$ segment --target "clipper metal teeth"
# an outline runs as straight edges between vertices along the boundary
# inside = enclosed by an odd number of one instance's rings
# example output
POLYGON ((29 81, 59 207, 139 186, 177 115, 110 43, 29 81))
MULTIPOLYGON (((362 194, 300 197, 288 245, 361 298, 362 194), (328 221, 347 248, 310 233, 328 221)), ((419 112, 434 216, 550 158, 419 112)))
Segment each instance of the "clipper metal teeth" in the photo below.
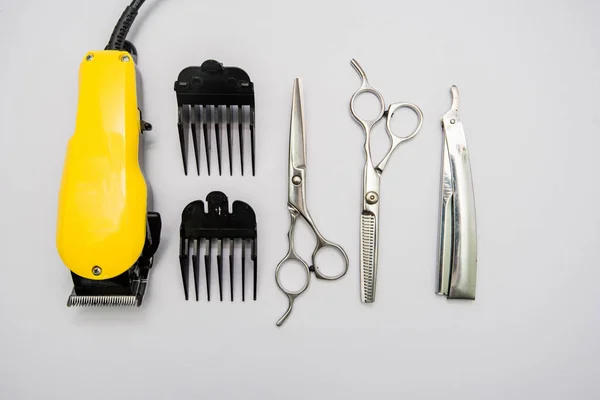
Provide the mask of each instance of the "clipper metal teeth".
POLYGON ((229 260, 230 294, 231 302, 234 298, 234 269, 235 247, 236 239, 241 245, 241 251, 242 301, 245 301, 246 253, 246 247, 250 246, 250 257, 253 264, 253 300, 257 299, 257 240, 256 217, 252 208, 246 203, 239 201, 234 201, 230 213, 228 199, 222 192, 215 191, 207 195, 206 200, 209 211, 205 212, 204 202, 200 200, 192 202, 186 206, 182 214, 182 219, 180 227, 180 249, 179 256, 185 299, 189 300, 189 267, 191 255, 196 301, 199 301, 200 275, 200 250, 204 245, 204 264, 206 280, 207 300, 210 301, 212 262, 212 246, 216 241, 217 249, 217 273, 219 288, 219 299, 223 301, 223 240, 229 240, 229 260))
POLYGON ((179 75, 174 87, 176 94, 179 111, 178 126, 179 137, 185 174, 187 175, 188 167, 189 138, 191 132, 197 171, 200 176, 201 142, 200 135, 202 131, 205 152, 208 176, 211 172, 212 130, 215 137, 219 175, 222 173, 222 134, 221 127, 225 124, 227 137, 230 175, 233 175, 233 132, 232 125, 237 124, 239 142, 241 175, 244 175, 244 138, 249 130, 250 138, 252 175, 255 175, 255 116, 254 87, 247 73, 238 67, 225 67, 220 63, 214 60, 207 60, 199 67, 187 67, 179 75))
POLYGON ((79 296, 73 292, 69 297, 67 304, 68 307, 74 306, 75 307, 98 307, 111 306, 109 307, 118 306, 139 306, 141 301, 137 296, 128 295, 108 296, 96 295, 98 296, 79 296))
POLYGON ((158 248, 160 241, 160 234, 162 227, 161 215, 151 211, 147 215, 146 234, 146 241, 143 248, 142 253, 134 265, 122 274, 110 279, 96 280, 87 279, 71 272, 74 288, 67 302, 67 306, 91 307, 96 306, 141 306, 143 301, 148 283, 150 269, 152 268, 154 255, 158 248))

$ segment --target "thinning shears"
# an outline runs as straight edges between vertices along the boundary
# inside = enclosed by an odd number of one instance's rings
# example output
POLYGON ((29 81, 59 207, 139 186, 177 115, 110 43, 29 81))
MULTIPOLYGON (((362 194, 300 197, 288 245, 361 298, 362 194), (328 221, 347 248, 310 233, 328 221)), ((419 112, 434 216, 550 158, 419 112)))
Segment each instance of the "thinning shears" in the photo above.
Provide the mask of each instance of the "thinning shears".
POLYGON ((370 85, 363 69, 355 59, 350 62, 362 79, 362 83, 359 89, 352 96, 350 102, 350 110, 353 117, 362 127, 365 133, 364 149, 366 160, 364 168, 363 193, 363 206, 361 216, 360 271, 361 301, 365 303, 371 303, 375 301, 378 257, 379 229, 380 177, 389 160, 392 153, 402 142, 412 139, 420 130, 423 120, 423 114, 419 107, 410 103, 393 103, 386 111, 384 98, 381 93, 370 85), (391 146, 379 164, 375 165, 372 160, 370 144, 372 129, 384 116, 386 120, 386 131, 391 143, 391 146), (399 136, 392 133, 391 122, 394 113, 402 108, 407 108, 415 112, 419 121, 413 132, 406 136, 399 136), (381 107, 377 116, 371 120, 360 118, 355 108, 355 101, 358 96, 365 93, 373 94, 379 102, 381 107))
POLYGON ((291 220, 288 236, 289 245, 287 253, 277 266, 275 274, 276 282, 279 287, 286 295, 289 302, 287 310, 277 322, 277 326, 281 326, 291 313, 294 300, 308 288, 311 271, 317 279, 330 280, 336 280, 344 276, 348 269, 349 263, 348 256, 341 246, 329 241, 323 237, 316 227, 310 215, 306 205, 306 151, 302 92, 300 78, 294 81, 290 134, 288 182, 288 204, 291 220), (311 259, 312 262, 310 266, 297 253, 294 246, 294 236, 295 228, 298 217, 303 218, 312 230, 317 240, 311 259), (338 275, 331 276, 324 274, 316 264, 316 257, 318 252, 326 248, 332 248, 341 254, 344 264, 342 271, 338 275), (282 266, 296 261, 303 267, 306 277, 304 284, 299 290, 295 291, 286 289, 279 278, 282 266))

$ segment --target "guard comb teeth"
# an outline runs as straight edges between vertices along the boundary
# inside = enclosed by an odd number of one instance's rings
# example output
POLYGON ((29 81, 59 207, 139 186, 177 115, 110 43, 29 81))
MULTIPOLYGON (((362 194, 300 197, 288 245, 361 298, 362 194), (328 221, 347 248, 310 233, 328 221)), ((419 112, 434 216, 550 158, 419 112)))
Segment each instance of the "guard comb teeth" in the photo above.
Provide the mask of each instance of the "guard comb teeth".
POLYGON ((253 283, 252 287, 253 299, 257 299, 257 240, 256 217, 254 211, 248 204, 241 201, 234 201, 231 206, 231 213, 227 197, 221 192, 214 191, 207 195, 206 202, 199 200, 189 203, 183 211, 180 229, 180 252, 179 256, 185 299, 189 300, 189 271, 190 253, 194 274, 195 299, 199 301, 200 282, 200 248, 204 245, 204 265, 206 280, 206 300, 211 300, 212 253, 213 244, 216 244, 217 279, 219 290, 219 299, 223 302, 224 284, 223 274, 224 240, 229 240, 229 273, 230 297, 232 302, 234 298, 234 284, 236 265, 235 255, 236 251, 235 240, 239 239, 241 243, 241 282, 242 302, 246 299, 246 247, 250 247, 250 260, 253 265, 253 283), (208 207, 205 211, 205 202, 208 207))
POLYGON ((202 141, 205 149, 206 166, 208 175, 211 174, 212 133, 214 129, 218 172, 222 175, 222 148, 221 127, 224 121, 226 128, 230 175, 233 175, 234 113, 237 120, 237 125, 240 159, 240 174, 244 175, 245 164, 244 155, 246 136, 249 132, 250 137, 252 174, 255 175, 256 163, 255 156, 255 112, 254 85, 245 71, 236 67, 226 67, 214 60, 207 60, 199 67, 188 67, 181 71, 174 86, 177 98, 179 113, 178 130, 184 168, 184 174, 188 174, 189 137, 191 133, 197 172, 200 176, 200 163, 202 141), (203 140, 199 139, 202 134, 203 140))

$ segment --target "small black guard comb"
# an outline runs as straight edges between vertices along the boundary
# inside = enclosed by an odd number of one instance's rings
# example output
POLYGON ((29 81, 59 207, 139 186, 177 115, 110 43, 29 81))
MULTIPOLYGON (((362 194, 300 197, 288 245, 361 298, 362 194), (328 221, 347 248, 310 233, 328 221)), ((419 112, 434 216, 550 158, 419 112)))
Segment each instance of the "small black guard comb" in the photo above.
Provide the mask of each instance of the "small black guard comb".
POLYGON ((250 133, 251 159, 252 174, 255 175, 255 110, 254 85, 245 71, 237 67, 227 67, 215 60, 207 60, 199 67, 188 67, 181 71, 174 86, 177 98, 179 119, 178 124, 179 136, 185 175, 187 173, 189 140, 190 132, 192 137, 197 171, 200 175, 200 132, 203 132, 208 176, 210 173, 211 162, 210 158, 212 143, 211 137, 212 125, 215 133, 219 174, 221 174, 222 125, 226 124, 230 175, 233 174, 232 152, 233 141, 234 109, 236 116, 239 139, 241 174, 244 175, 244 134, 246 124, 250 133))
POLYGON ((220 300, 223 301, 223 240, 228 239, 230 244, 229 257, 231 302, 234 297, 234 240, 241 240, 242 254, 242 301, 245 301, 245 271, 246 247, 251 245, 251 259, 253 263, 253 297, 256 301, 257 293, 257 230, 256 217, 253 210, 247 203, 234 200, 230 214, 228 199, 223 192, 214 191, 207 195, 206 200, 209 209, 206 213, 204 201, 199 200, 193 201, 187 205, 183 211, 180 229, 180 264, 186 301, 189 297, 189 260, 191 254, 192 262, 196 300, 199 300, 200 260, 199 262, 201 241, 206 245, 205 258, 205 269, 207 293, 207 298, 210 302, 211 250, 213 240, 217 240, 218 249, 217 256, 217 266, 220 300))

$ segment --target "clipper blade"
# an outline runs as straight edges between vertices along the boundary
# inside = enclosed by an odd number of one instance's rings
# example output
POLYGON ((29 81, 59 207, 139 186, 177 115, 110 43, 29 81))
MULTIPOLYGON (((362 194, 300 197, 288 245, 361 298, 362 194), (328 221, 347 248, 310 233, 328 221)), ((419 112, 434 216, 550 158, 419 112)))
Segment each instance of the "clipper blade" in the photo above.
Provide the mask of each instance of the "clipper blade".
POLYGON ((67 307, 116 307, 120 306, 125 307, 129 306, 132 307, 141 305, 141 299, 136 296, 130 295, 109 295, 101 296, 103 295, 89 296, 79 296, 73 292, 69 297, 67 303, 67 307))
POLYGON ((197 172, 200 176, 200 162, 201 152, 200 147, 204 142, 207 173, 211 175, 211 167, 212 135, 214 131, 219 176, 222 172, 222 126, 226 125, 230 175, 233 175, 233 127, 237 126, 239 140, 240 164, 240 173, 244 176, 244 144, 245 138, 249 133, 252 175, 255 175, 255 110, 254 85, 245 71, 237 67, 227 67, 215 60, 207 60, 199 67, 188 67, 181 71, 174 86, 179 111, 178 130, 184 168, 186 176, 188 171, 188 159, 189 137, 191 133, 197 172))

